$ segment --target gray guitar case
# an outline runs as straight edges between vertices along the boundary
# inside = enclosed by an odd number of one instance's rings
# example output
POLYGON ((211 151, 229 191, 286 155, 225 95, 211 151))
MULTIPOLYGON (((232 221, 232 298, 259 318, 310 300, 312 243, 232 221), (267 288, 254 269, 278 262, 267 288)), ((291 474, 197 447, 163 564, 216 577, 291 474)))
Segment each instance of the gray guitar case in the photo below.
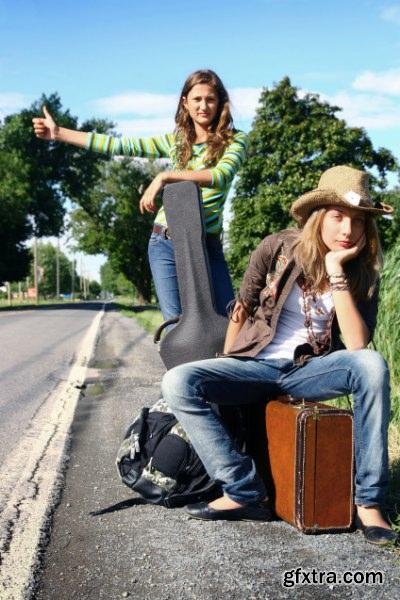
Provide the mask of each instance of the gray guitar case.
MULTIPOLYGON (((205 240, 206 234, 200 190, 196 184, 188 182, 166 185, 163 194, 163 203, 173 243, 182 311, 182 315, 163 323, 155 333, 154 340, 158 343, 162 331, 169 323, 177 323, 175 327, 167 330, 160 342, 160 355, 167 369, 192 361, 210 358, 214 358, 217 352, 222 352, 228 321, 227 317, 220 315, 216 310, 215 297, 205 240)), ((245 440, 246 416, 242 407, 213 404, 214 410, 221 415, 223 422, 241 449, 245 440)))
POLYGON ((180 182, 165 186, 162 199, 171 236, 173 241, 182 312, 179 318, 163 323, 155 334, 155 342, 159 339, 162 331, 170 322, 177 322, 176 326, 168 330, 160 340, 160 355, 167 369, 186 362, 215 357, 216 352, 222 352, 228 321, 226 317, 217 313, 215 306, 215 299, 205 239, 206 235, 201 196, 198 186, 191 182, 180 182))

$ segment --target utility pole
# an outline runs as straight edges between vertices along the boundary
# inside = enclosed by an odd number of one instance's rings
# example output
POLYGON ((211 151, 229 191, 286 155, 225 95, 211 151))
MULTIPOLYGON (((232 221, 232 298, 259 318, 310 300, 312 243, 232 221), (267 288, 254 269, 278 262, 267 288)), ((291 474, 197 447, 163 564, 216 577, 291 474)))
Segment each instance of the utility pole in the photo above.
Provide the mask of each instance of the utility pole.
POLYGON ((86 272, 84 268, 83 259, 82 257, 81 267, 82 269, 83 287, 83 292, 84 300, 88 299, 87 298, 87 285, 86 272))
POLYGON ((6 283, 7 292, 8 302, 8 306, 11 306, 12 302, 11 301, 11 285, 9 281, 7 282, 6 283))
POLYGON ((72 261, 71 283, 71 300, 74 301, 74 295, 75 277, 75 256, 73 256, 72 261))
POLYGON ((36 235, 33 239, 34 262, 34 278, 35 298, 35 302, 37 305, 39 301, 38 288, 38 259, 37 244, 37 240, 36 235))
POLYGON ((56 295, 58 301, 60 297, 60 244, 59 237, 57 237, 57 241, 56 260, 56 295))

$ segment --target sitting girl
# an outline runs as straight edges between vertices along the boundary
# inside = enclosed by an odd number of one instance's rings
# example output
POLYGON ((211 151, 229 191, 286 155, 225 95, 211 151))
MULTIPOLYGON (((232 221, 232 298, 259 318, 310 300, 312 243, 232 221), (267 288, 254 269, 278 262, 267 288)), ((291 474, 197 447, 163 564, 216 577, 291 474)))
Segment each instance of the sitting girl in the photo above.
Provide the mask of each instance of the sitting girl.
POLYGON ((252 254, 227 331, 224 354, 218 358, 183 364, 167 372, 163 380, 163 395, 189 436, 211 478, 221 483, 224 495, 210 504, 202 503, 186 507, 192 517, 203 519, 269 519, 270 515, 262 500, 266 498, 266 491, 252 459, 239 451, 210 403, 229 404, 251 403, 282 394, 314 400, 325 400, 347 394, 353 394, 356 469, 355 480, 355 502, 357 509, 357 522, 368 542, 382 545, 394 541, 397 537, 383 517, 380 508, 388 481, 388 458, 387 437, 390 408, 389 374, 386 362, 378 352, 367 349, 376 325, 378 293, 378 272, 381 265, 381 253, 374 216, 393 212, 393 208, 382 204, 374 207, 369 194, 367 173, 347 166, 336 166, 324 172, 316 189, 305 194, 294 202, 290 212, 302 229, 287 230, 266 237, 252 254))

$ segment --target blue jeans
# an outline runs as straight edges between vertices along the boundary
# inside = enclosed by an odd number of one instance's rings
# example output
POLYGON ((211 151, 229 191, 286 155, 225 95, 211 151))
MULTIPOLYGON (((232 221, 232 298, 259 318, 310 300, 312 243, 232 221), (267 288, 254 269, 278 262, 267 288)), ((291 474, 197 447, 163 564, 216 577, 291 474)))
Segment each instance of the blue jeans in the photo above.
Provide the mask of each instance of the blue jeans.
POLYGON ((280 393, 313 400, 325 400, 347 394, 353 394, 356 471, 355 482, 355 503, 367 506, 379 504, 383 499, 388 479, 387 435, 390 411, 389 371, 386 362, 378 352, 366 349, 354 351, 340 350, 325 356, 313 358, 302 367, 296 367, 291 360, 281 359, 262 360, 229 357, 203 360, 181 365, 172 369, 165 374, 162 384, 163 396, 186 431, 211 478, 220 482, 225 494, 237 502, 247 503, 259 500, 267 494, 263 483, 257 474, 253 460, 240 451, 230 437, 218 415, 213 411, 210 403, 243 404, 263 401, 280 393))
MULTIPOLYGON (((149 241, 148 250, 149 261, 161 311, 165 320, 180 315, 182 311, 180 301, 174 252, 172 240, 166 239, 160 234, 152 233, 149 241)), ((221 243, 216 237, 210 237, 205 239, 210 264, 212 280, 215 296, 217 312, 223 315, 227 315, 226 306, 234 297, 233 289, 227 265, 224 256, 221 243)))

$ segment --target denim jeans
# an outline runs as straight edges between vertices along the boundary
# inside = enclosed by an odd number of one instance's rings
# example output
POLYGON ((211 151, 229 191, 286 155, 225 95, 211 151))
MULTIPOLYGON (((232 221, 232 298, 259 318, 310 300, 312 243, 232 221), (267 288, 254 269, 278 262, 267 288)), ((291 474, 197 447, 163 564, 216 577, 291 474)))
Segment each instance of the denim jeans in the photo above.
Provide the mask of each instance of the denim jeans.
POLYGON ((220 418, 211 407, 210 402, 221 404, 243 404, 263 401, 280 393, 313 400, 325 400, 347 394, 353 394, 356 472, 355 479, 355 502, 366 506, 380 503, 383 499, 388 478, 387 434, 390 410, 389 374, 386 362, 378 352, 364 349, 355 351, 340 350, 325 356, 313 358, 302 367, 294 366, 291 360, 282 359, 258 360, 251 358, 228 357, 198 361, 181 365, 172 369, 165 374, 162 385, 163 396, 186 431, 211 478, 220 482, 225 494, 234 500, 243 503, 255 502, 267 494, 263 484, 256 472, 254 462, 237 448, 227 432, 220 418))
MULTIPOLYGON (((148 244, 148 253, 151 270, 161 311, 165 320, 180 315, 182 311, 180 301, 174 252, 172 240, 166 239, 160 234, 152 233, 148 244)), ((233 299, 234 293, 227 265, 224 256, 221 243, 216 237, 210 237, 205 239, 210 264, 212 281, 215 295, 217 313, 227 315, 226 306, 233 299)))

